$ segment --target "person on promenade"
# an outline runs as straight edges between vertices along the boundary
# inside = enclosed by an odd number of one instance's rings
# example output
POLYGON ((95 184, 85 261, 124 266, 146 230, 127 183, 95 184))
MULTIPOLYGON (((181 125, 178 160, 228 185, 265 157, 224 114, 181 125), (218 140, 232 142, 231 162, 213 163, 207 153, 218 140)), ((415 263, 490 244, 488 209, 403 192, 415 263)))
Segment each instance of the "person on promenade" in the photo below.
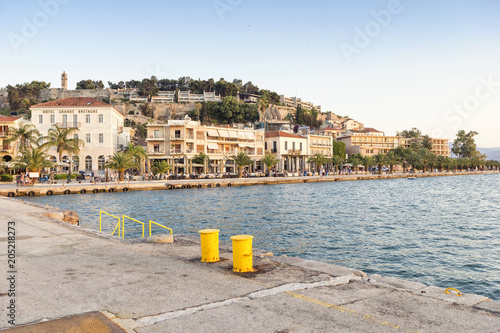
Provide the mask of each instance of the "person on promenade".
POLYGON ((129 183, 129 179, 130 175, 129 176, 128 170, 125 174, 125 179, 124 179, 126 183, 129 183))
POLYGON ((54 173, 52 170, 49 175, 49 183, 51 186, 54 182, 54 173))

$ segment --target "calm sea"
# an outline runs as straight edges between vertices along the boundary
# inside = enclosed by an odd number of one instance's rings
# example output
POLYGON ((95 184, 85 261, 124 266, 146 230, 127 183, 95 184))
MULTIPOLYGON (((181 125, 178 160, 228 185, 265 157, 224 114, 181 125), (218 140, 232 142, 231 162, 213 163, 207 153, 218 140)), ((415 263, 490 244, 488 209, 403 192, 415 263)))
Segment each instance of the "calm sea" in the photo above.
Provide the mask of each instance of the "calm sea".
MULTIPOLYGON (((147 191, 25 198, 30 201, 76 210, 81 215, 81 226, 98 230, 99 210, 120 216, 124 214, 144 222, 152 220, 174 229, 174 234, 198 235, 198 229, 219 228, 221 242, 230 242, 229 236, 240 234, 254 234, 254 247, 271 251, 276 255, 286 255, 326 262, 362 270, 369 274, 374 273, 416 281, 429 285, 456 288, 463 292, 484 295, 500 302, 500 174, 485 175, 450 177, 438 177, 410 180, 404 179, 317 183, 162 191, 147 191)), ((140 229, 127 221, 126 236, 140 235, 140 229)), ((105 229, 109 232, 113 219, 105 218, 105 229)))

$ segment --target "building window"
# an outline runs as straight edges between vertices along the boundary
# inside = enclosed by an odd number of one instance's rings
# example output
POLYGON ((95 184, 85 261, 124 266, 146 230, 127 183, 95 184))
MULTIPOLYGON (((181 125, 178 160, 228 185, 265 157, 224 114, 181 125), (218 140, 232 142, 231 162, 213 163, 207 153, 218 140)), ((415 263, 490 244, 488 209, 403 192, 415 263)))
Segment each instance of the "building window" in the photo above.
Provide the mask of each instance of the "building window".
POLYGON ((74 134, 73 137, 74 139, 78 140, 78 134, 74 134))
POLYGON ((277 142, 275 141, 273 141, 273 147, 272 152, 276 153, 277 151, 277 142))
POLYGON ((92 171, 92 157, 90 156, 86 156, 85 159, 85 170, 88 171, 92 171))
POLYGON ((294 142, 292 142, 292 150, 295 150, 296 146, 296 143, 294 142))
POLYGON ((175 130, 175 138, 181 138, 181 131, 179 130, 175 130))
POLYGON ((38 117, 39 121, 38 121, 41 125, 43 122, 43 115, 39 115, 38 117))
POLYGON ((265 150, 267 150, 267 142, 265 142, 265 150))
POLYGON ((288 150, 288 143, 286 140, 285 143, 284 149, 285 151, 288 150))
POLYGON ((98 158, 98 171, 104 171, 105 169, 105 159, 104 155, 100 155, 98 158))
POLYGON ((91 116, 92 115, 88 114, 86 116, 86 123, 90 123, 91 121, 91 116))
POLYGON ((86 143, 91 143, 91 135, 92 134, 88 133, 86 135, 86 143))
POLYGON ((50 122, 51 124, 55 123, 55 115, 50 115, 50 122))
POLYGON ((159 130, 154 130, 153 133, 153 137, 155 138, 159 138, 160 137, 159 132, 159 130))
POLYGON ((67 127, 67 115, 63 115, 63 127, 67 127))
POLYGON ((75 155, 73 157, 72 155, 73 165, 73 170, 71 171, 77 172, 79 169, 79 157, 75 155))
POLYGON ((104 143, 103 133, 99 133, 99 143, 104 143))
POLYGON ((79 115, 75 114, 73 116, 73 124, 74 122, 73 126, 76 127, 78 122, 78 116, 79 115))
POLYGON ((99 114, 99 123, 103 123, 103 114, 99 114))
POLYGON ((303 145, 302 141, 301 143, 300 141, 300 149, 302 152, 303 145))

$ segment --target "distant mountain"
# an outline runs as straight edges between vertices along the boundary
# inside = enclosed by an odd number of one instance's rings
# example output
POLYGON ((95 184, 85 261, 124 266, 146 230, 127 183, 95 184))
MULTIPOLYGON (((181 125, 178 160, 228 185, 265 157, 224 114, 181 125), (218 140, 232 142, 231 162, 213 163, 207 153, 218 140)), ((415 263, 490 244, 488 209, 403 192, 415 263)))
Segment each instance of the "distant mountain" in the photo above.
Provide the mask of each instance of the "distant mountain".
POLYGON ((478 148, 476 149, 482 153, 487 155, 487 160, 496 160, 500 161, 500 148, 478 148))

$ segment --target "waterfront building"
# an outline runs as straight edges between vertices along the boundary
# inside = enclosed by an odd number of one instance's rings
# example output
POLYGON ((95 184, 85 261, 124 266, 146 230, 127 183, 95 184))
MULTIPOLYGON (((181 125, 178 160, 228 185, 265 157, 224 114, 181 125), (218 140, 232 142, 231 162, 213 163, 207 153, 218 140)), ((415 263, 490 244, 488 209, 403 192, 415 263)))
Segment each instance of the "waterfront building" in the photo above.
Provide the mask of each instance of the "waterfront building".
POLYGON ((261 170, 260 160, 264 155, 264 131, 231 127, 222 127, 201 125, 199 121, 187 120, 170 120, 165 124, 151 124, 147 126, 147 154, 151 165, 162 160, 173 166, 175 173, 191 173, 204 170, 210 173, 236 173, 237 169, 230 156, 245 152, 255 163, 249 167, 250 171, 261 170), (205 153, 208 157, 207 165, 195 165, 191 160, 200 153, 205 153))
POLYGON ((351 156, 359 153, 364 156, 373 156, 382 153, 386 153, 392 149, 397 148, 401 143, 401 137, 397 136, 387 136, 382 132, 372 128, 365 128, 361 130, 353 130, 355 129, 348 130, 337 138, 337 141, 344 142, 346 145, 346 153, 351 156))
POLYGON ((18 128, 22 121, 22 117, 10 116, 0 116, 0 161, 6 162, 10 162, 17 154, 19 150, 19 142, 15 143, 13 142, 9 143, 5 142, 9 137, 9 130, 18 128))
MULTIPOLYGON (((431 137, 432 147, 431 152, 439 156, 451 157, 450 156, 450 150, 449 141, 448 139, 432 138, 431 137)), ((415 141, 421 142, 423 138, 414 139, 416 138, 401 138, 401 143, 405 148, 409 148, 415 141)))
POLYGON ((104 165, 109 156, 124 149, 128 145, 133 134, 133 129, 124 126, 125 117, 111 105, 88 97, 70 97, 30 106, 32 116, 31 120, 42 136, 47 136, 49 128, 54 124, 61 128, 76 128, 75 137, 83 140, 84 144, 78 155, 71 156, 71 158, 64 153, 62 161, 58 160, 58 154, 55 147, 48 150, 52 162, 61 164, 70 163, 73 171, 93 171, 97 173, 105 173, 104 165))
POLYGON ((308 146, 308 139, 303 136, 282 131, 265 132, 265 149, 274 155, 278 160, 277 171, 281 173, 285 171, 290 172, 295 172, 307 170, 308 146))

